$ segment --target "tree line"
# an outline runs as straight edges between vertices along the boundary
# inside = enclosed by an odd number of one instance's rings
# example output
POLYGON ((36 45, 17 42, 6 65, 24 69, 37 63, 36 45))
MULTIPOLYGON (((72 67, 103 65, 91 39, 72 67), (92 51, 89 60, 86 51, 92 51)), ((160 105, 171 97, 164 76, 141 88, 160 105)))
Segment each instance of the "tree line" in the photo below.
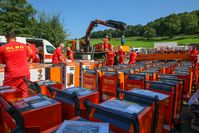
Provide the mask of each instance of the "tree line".
POLYGON ((181 14, 172 14, 168 16, 164 17, 162 17, 146 24, 147 25, 128 25, 127 29, 124 33, 121 31, 120 30, 108 29, 102 31, 98 31, 94 32, 91 34, 91 38, 102 38, 107 35, 112 38, 118 38, 125 34, 126 37, 141 36, 149 39, 149 38, 162 36, 166 36, 172 38, 173 36, 180 35, 190 35, 199 34, 199 10, 196 10, 196 11, 180 13, 181 14))
POLYGON ((37 10, 33 8, 33 6, 26 0, 0 0, 0 35, 4 35, 7 31, 14 31, 17 36, 41 38, 49 40, 52 44, 56 46, 60 43, 64 41, 68 35, 66 31, 64 29, 63 20, 60 14, 59 13, 47 14, 44 12, 37 12, 37 10))

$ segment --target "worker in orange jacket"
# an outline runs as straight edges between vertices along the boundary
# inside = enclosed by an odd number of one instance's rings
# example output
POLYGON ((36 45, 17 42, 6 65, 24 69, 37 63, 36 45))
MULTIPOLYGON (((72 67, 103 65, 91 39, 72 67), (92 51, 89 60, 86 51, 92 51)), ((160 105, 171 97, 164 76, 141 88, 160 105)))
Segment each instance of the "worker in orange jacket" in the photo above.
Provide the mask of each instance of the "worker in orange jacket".
POLYGON ((16 41, 15 33, 13 32, 7 32, 7 34, 5 35, 7 42, 8 43, 0 47, 0 64, 4 64, 6 65, 5 70, 5 77, 3 82, 3 86, 11 86, 22 92, 23 97, 27 97, 28 93, 28 87, 25 82, 24 79, 24 78, 29 79, 30 77, 30 73, 28 63, 29 57, 32 57, 31 53, 28 48, 27 45, 17 42, 16 41))
POLYGON ((191 48, 189 48, 187 53, 189 54, 193 53, 192 52, 191 48))
POLYGON ((103 50, 108 51, 108 42, 109 44, 108 40, 109 42, 108 37, 107 35, 104 39, 104 44, 103 42, 104 48, 105 49, 103 50))
POLYGON ((67 59, 72 60, 70 61, 74 61, 74 54, 70 47, 68 45, 67 50, 67 56, 66 54, 67 59))
POLYGON ((35 62, 34 61, 36 57, 36 48, 35 44, 31 43, 33 44, 29 44, 29 42, 27 45, 28 47, 32 52, 31 62, 35 62))
POLYGON ((113 46, 111 46, 110 51, 109 49, 106 55, 107 57, 107 62, 108 66, 110 66, 114 65, 114 58, 116 55, 113 49, 113 46))
POLYGON ((125 52, 122 47, 119 47, 119 53, 118 51, 119 57, 119 64, 124 64, 125 56, 125 52))
POLYGON ((129 57, 129 64, 134 64, 136 62, 137 54, 134 50, 131 50, 129 57))
POLYGON ((52 62, 53 64, 57 64, 62 63, 66 61, 64 56, 62 52, 63 48, 64 50, 65 45, 62 43, 61 43, 58 48, 57 47, 54 51, 52 62))
POLYGON ((197 61, 197 56, 199 53, 196 47, 194 47, 194 48, 191 54, 192 54, 194 62, 196 63, 197 61))

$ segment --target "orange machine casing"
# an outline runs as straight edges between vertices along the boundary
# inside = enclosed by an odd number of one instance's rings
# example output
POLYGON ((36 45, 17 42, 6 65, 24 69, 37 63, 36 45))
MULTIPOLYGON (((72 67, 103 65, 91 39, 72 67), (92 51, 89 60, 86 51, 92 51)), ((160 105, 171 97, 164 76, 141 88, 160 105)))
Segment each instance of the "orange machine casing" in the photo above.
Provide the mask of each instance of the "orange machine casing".
POLYGON ((83 103, 85 99, 87 99, 97 104, 99 103, 99 92, 94 90, 91 90, 79 87, 72 87, 70 88, 69 88, 62 90, 56 92, 56 96, 53 98, 55 99, 62 103, 62 112, 63 116, 62 118, 63 120, 67 119, 71 119, 75 117, 76 116, 80 115, 82 117, 86 118, 86 110, 83 103))
POLYGON ((39 81, 36 83, 40 86, 41 92, 41 94, 43 94, 49 97, 51 97, 51 94, 48 89, 47 86, 50 85, 54 87, 60 89, 58 90, 62 90, 62 84, 58 82, 56 82, 49 80, 45 80, 43 81, 39 81))
MULTIPOLYGON (((61 114, 61 103, 58 102, 54 100, 50 99, 45 96, 40 94, 40 95, 35 96, 27 98, 24 99, 14 104, 15 108, 19 111, 24 120, 25 131, 28 133, 29 132, 41 132, 52 127, 61 123, 62 122, 61 119, 62 115, 61 114), (40 97, 42 100, 44 101, 40 101, 40 97), (47 103, 50 102, 52 103, 47 103), (57 115, 52 115, 55 114, 57 115)), ((5 111, 3 111, 3 112, 4 132, 6 133, 11 131, 14 127, 15 128, 17 123, 15 121, 11 116, 10 114, 9 114, 5 111)))
POLYGON ((75 86, 79 86, 80 84, 80 64, 76 62, 67 62, 65 63, 58 64, 53 68, 54 67, 48 68, 47 72, 48 71, 49 71, 50 75, 48 79, 53 81, 62 83, 62 88, 72 87, 75 86))

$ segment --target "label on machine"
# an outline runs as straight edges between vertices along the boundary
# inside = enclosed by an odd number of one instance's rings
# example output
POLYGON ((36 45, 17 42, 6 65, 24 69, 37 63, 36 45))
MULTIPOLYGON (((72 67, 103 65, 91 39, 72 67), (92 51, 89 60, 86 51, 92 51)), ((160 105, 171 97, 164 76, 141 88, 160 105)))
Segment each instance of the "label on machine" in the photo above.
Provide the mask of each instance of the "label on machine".
POLYGON ((27 111, 33 109, 35 109, 49 105, 50 105, 57 102, 58 101, 49 98, 41 94, 39 95, 27 98, 22 99, 22 100, 15 103, 15 106, 22 112, 27 111))
POLYGON ((124 101, 116 100, 110 100, 108 101, 107 101, 103 103, 100 104, 100 106, 101 106, 112 109, 117 110, 131 114, 136 113, 138 113, 145 109, 147 106, 136 103, 123 100, 124 101))
POLYGON ((131 90, 128 91, 131 92, 143 95, 147 96, 152 97, 158 96, 158 100, 163 100, 169 97, 169 96, 164 94, 152 91, 148 90, 138 89, 139 88, 135 88, 131 90))
POLYGON ((30 74, 31 72, 30 76, 30 80, 32 81, 36 81, 45 80, 45 68, 39 68, 35 69, 30 69, 30 74))
POLYGON ((39 84, 37 85, 44 86, 55 84, 58 84, 58 82, 56 82, 49 80, 46 80, 37 82, 39 84))
POLYGON ((109 125, 108 123, 96 122, 79 121, 73 121, 65 120, 61 126, 56 132, 57 133, 109 133, 109 125))
POLYGON ((88 95, 94 92, 94 90, 85 89, 85 88, 76 87, 72 87, 72 88, 65 89, 64 92, 66 92, 70 94, 75 93, 79 96, 83 96, 88 95))

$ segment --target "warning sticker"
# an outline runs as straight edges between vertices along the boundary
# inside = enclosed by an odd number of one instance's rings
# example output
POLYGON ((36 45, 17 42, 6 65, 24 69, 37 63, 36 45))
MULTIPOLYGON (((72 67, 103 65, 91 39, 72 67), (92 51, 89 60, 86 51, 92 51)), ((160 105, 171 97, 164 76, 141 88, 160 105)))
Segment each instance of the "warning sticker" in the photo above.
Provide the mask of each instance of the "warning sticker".
POLYGON ((52 104, 52 102, 46 100, 44 101, 32 104, 31 105, 35 108, 37 108, 45 106, 52 104))
POLYGON ((29 107, 29 103, 28 105, 27 103, 23 101, 20 101, 16 103, 16 106, 20 108, 21 109, 23 109, 29 107))
POLYGON ((32 96, 34 97, 24 98, 23 101, 28 102, 34 100, 41 99, 41 97, 39 96, 32 96))

